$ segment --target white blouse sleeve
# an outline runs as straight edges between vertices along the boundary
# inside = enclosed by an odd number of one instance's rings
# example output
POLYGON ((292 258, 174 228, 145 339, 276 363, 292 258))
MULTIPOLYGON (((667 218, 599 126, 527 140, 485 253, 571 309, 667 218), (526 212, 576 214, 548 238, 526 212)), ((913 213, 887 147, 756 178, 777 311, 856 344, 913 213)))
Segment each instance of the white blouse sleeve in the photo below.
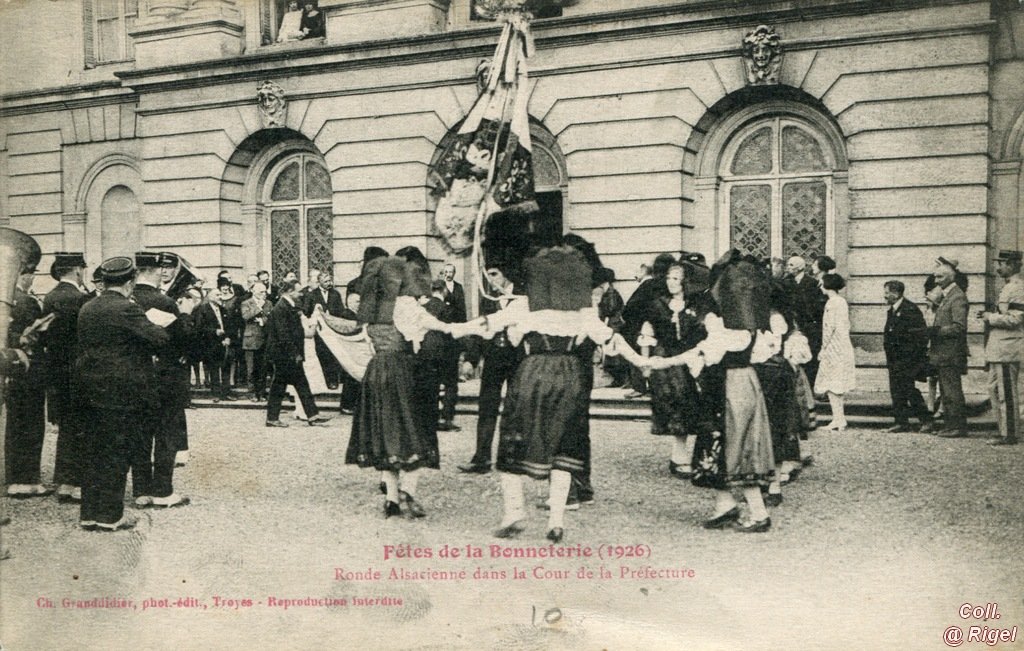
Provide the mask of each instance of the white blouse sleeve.
POLYGON ((415 298, 410 296, 399 296, 396 300, 393 315, 394 326, 403 336, 407 340, 416 344, 421 343, 427 332, 431 330, 441 330, 445 327, 440 321, 428 313, 423 307, 419 305, 415 298))

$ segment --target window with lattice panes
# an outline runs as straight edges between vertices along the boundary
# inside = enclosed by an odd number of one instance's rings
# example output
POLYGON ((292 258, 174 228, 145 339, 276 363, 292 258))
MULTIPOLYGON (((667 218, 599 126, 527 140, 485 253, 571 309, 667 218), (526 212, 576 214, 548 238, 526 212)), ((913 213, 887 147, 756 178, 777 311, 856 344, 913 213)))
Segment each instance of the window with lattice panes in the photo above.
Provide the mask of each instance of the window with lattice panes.
POLYGON ((129 60, 134 58, 133 41, 129 34, 138 19, 138 0, 84 0, 86 65, 129 60))
POLYGON ((307 278, 310 270, 333 271, 333 216, 331 200, 331 187, 329 173, 319 156, 307 153, 290 155, 276 164, 267 177, 265 204, 269 227, 269 238, 272 278, 283 279, 288 272, 295 272, 303 280, 307 278))
POLYGON ((736 133, 725 150, 721 168, 724 229, 729 235, 730 247, 760 258, 832 254, 831 233, 833 229, 833 162, 827 141, 810 125, 802 121, 785 117, 771 117, 748 125, 736 133))

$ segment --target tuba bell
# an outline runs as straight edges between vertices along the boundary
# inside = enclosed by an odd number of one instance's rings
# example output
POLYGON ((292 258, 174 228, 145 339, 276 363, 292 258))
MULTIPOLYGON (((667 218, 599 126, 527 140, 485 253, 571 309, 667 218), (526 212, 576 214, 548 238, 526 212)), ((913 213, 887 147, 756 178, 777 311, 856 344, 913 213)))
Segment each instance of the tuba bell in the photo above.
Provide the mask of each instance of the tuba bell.
POLYGON ((176 300, 182 297, 202 279, 197 270, 183 257, 177 254, 169 252, 160 252, 161 259, 160 264, 162 268, 175 268, 176 272, 172 280, 166 286, 164 291, 167 296, 176 300))

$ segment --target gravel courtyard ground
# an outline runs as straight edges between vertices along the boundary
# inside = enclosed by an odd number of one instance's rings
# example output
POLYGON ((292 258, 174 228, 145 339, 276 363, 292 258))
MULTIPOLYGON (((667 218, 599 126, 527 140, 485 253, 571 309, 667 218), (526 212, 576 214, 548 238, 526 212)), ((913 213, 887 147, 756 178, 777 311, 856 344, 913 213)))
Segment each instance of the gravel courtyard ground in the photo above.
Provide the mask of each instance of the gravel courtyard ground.
MULTIPOLYGON (((0 530, 12 558, 0 563, 0 641, 4 650, 119 649, 941 649, 948 626, 1024 627, 1024 446, 991 448, 979 437, 949 440, 864 429, 812 434, 813 465, 785 493, 785 502, 772 510, 773 530, 759 535, 703 530, 698 525, 711 511, 711 494, 667 475, 668 441, 648 435, 648 422, 593 421, 595 504, 568 515, 565 548, 589 548, 595 557, 550 559, 490 558, 491 546, 547 550, 545 514, 535 510, 528 529, 514 542, 493 539, 501 504, 496 476, 459 475, 454 467, 471 456, 475 418, 460 416, 463 432, 441 434, 442 471, 426 473, 419 490, 427 519, 383 519, 376 473, 342 464, 351 421, 337 416, 327 428, 266 429, 259 410, 200 409, 189 412, 193 461, 175 475, 179 491, 192 497, 193 506, 165 511, 142 511, 138 529, 109 535, 78 530, 76 506, 59 505, 52 499, 10 502, 13 523, 0 530), (466 571, 464 580, 389 578, 392 572, 466 571), (962 619, 961 606, 998 604, 999 620, 962 619), (430 551, 430 558, 384 558, 389 545, 430 551), (615 558, 617 545, 642 545, 649 557, 615 558), (654 578, 646 568, 693 570, 681 578, 654 578), (446 545, 462 552, 459 558, 441 557, 446 545), (483 555, 466 559, 467 546, 483 555)), ((53 436, 49 433, 43 468, 52 470, 53 436)), ((1012 642, 999 642, 995 648, 1024 648, 1024 631, 1012 642)), ((531 482, 527 498, 535 502, 547 486, 531 482)), ((983 648, 984 643, 965 640, 962 649, 983 648)))

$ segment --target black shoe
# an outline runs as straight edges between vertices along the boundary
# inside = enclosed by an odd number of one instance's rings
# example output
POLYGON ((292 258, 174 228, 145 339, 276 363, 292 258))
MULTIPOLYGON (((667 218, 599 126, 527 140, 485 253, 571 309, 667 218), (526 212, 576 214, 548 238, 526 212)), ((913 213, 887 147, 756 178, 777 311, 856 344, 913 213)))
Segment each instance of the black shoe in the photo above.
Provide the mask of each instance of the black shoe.
POLYGON ((798 467, 792 468, 789 473, 789 481, 792 482, 798 478, 802 472, 802 467, 798 467))
POLYGON ((437 429, 439 431, 449 432, 452 431, 461 431, 461 428, 450 421, 445 421, 438 424, 437 429))
POLYGON ((564 529, 561 527, 554 527, 547 533, 546 538, 552 542, 557 543, 561 542, 564 536, 564 529))
POLYGON ((407 510, 406 514, 409 519, 422 518, 426 516, 426 513, 423 509, 414 499, 414 498, 405 491, 400 491, 400 501, 405 503, 407 510))
POLYGON ((226 401, 235 401, 237 400, 234 396, 229 394, 230 395, 225 395, 221 397, 221 400, 226 401))
POLYGON ((934 434, 939 431, 939 427, 932 421, 924 422, 919 429, 919 432, 927 434, 934 434))
POLYGON ((289 427, 289 424, 279 420, 269 420, 265 422, 265 426, 268 427, 285 428, 289 427))
POLYGON ((493 535, 496 537, 505 539, 517 537, 519 533, 525 530, 526 526, 524 520, 518 520, 508 525, 495 530, 493 535))
POLYGON ((339 385, 336 383, 328 383, 327 386, 328 390, 337 390, 339 385))
POLYGON ((308 419, 308 423, 311 425, 325 423, 331 420, 331 417, 320 414, 319 414, 308 419))
POLYGON ((345 415, 354 415, 354 411, 352 409, 346 408, 340 408, 339 410, 340 414, 345 415))
POLYGON ((745 525, 738 524, 734 527, 737 532, 748 533, 760 533, 769 531, 771 526, 771 522, 770 517, 763 520, 751 522, 745 525))
POLYGON ((389 518, 393 516, 401 516, 401 510, 399 504, 391 501, 386 501, 384 507, 384 513, 385 519, 389 518))
POLYGON ((703 522, 703 528, 708 529, 721 529, 733 522, 738 522, 740 515, 740 511, 738 507, 734 507, 726 512, 703 522))
POLYGON ((886 429, 886 433, 903 433, 910 432, 914 431, 912 427, 908 424, 897 424, 893 426, 886 429))
POLYGON ((1013 438, 995 438, 988 441, 988 444, 992 446, 1008 446, 1017 445, 1018 443, 1017 439, 1013 438))
POLYGON ((380 481, 378 486, 379 490, 379 491, 382 495, 386 495, 387 493, 387 489, 386 484, 384 481, 380 481))
POLYGON ((694 476, 689 464, 678 464, 670 460, 669 465, 670 474, 680 479, 690 479, 694 476))
POLYGON ((943 430, 936 435, 941 438, 962 438, 967 436, 967 434, 964 430, 953 429, 943 430))
POLYGON ((780 493, 768 493, 764 499, 766 506, 772 507, 776 507, 782 504, 783 500, 783 495, 780 493))
POLYGON ((457 467, 460 472, 472 474, 486 474, 490 472, 491 468, 491 464, 487 463, 482 463, 470 462, 469 464, 459 465, 457 467))

